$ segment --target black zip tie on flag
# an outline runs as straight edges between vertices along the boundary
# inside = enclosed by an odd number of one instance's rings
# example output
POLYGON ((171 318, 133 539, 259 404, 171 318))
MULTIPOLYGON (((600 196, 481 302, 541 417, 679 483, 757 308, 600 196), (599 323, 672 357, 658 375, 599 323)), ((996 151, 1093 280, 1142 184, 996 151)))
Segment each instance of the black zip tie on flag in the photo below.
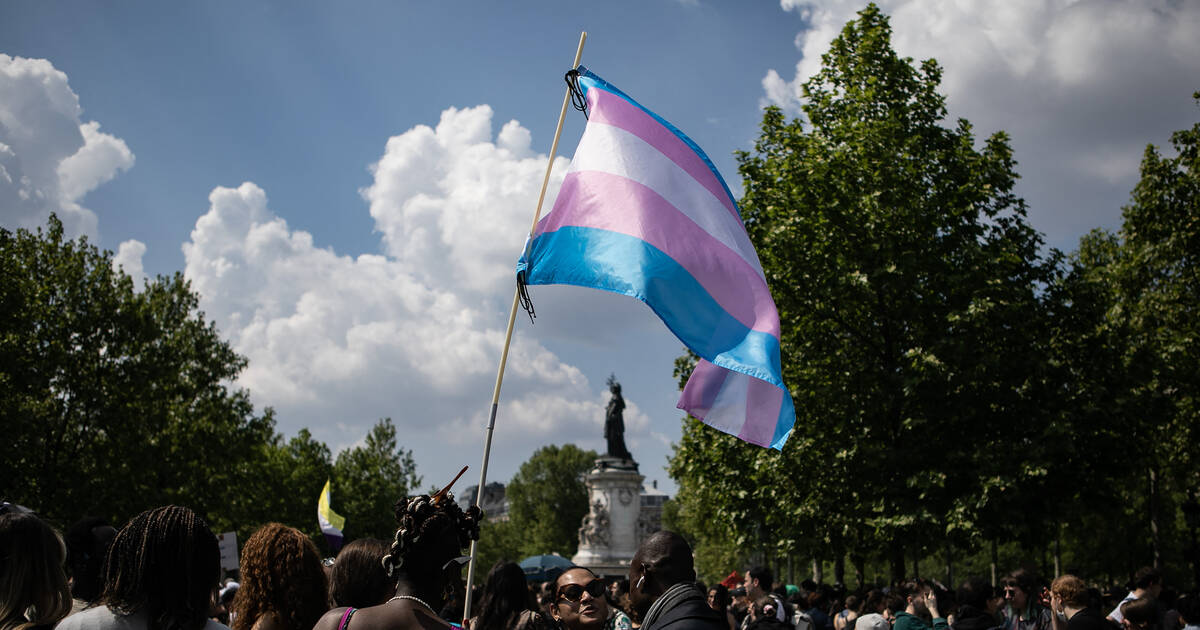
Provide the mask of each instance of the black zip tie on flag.
POLYGON ((523 269, 517 273, 517 289, 519 301, 522 308, 528 315, 533 325, 536 314, 531 298, 528 292, 528 287, 526 281, 526 271, 523 269))
POLYGON ((579 69, 572 69, 565 74, 564 78, 568 86, 572 106, 578 111, 582 112, 587 120, 588 117, 587 106, 583 91, 578 84, 578 78, 580 75, 579 69))

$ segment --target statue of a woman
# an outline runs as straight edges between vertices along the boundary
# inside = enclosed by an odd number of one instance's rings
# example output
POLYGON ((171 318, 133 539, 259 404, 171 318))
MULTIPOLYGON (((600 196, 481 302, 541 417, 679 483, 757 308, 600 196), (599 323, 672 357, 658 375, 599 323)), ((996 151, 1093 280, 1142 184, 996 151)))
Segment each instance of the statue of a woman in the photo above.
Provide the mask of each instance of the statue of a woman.
POLYGON ((632 457, 626 448, 623 437, 624 432, 623 411, 625 403, 621 394, 621 386, 616 382, 615 376, 611 375, 607 381, 612 397, 607 405, 604 435, 607 442, 607 456, 632 461, 632 457))

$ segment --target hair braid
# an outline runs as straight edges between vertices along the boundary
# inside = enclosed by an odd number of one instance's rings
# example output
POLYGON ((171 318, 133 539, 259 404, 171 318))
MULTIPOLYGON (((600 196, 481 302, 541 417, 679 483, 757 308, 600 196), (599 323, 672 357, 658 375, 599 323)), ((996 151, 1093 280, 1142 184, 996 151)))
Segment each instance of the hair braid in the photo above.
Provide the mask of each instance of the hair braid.
POLYGON ((427 549, 423 544, 434 540, 443 532, 449 529, 455 531, 460 548, 469 547, 470 541, 478 539, 482 510, 473 504, 464 512, 453 499, 449 492, 438 502, 426 494, 401 499, 395 504, 394 513, 398 526, 388 553, 381 561, 389 576, 395 577, 397 571, 407 570, 406 563, 427 549))
POLYGON ((150 630, 198 630, 206 622, 211 592, 219 578, 219 550, 216 538, 203 520, 193 510, 178 506, 166 506, 144 512, 133 518, 113 539, 105 567, 106 585, 101 599, 113 611, 124 615, 145 610, 150 630))

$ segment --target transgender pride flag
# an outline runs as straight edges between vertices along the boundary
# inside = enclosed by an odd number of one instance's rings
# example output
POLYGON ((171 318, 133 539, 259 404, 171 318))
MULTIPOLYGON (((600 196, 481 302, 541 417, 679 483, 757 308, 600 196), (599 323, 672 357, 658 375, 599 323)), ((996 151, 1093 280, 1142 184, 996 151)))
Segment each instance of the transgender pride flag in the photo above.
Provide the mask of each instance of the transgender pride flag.
POLYGON ((794 424, 794 405, 781 377, 779 318, 760 264, 729 189, 704 152, 675 127, 581 66, 578 82, 585 95, 589 119, 552 211, 539 222, 516 271, 526 285, 565 284, 596 288, 634 297, 647 303, 684 344, 701 357, 677 405, 709 425, 751 443, 781 449, 794 424))

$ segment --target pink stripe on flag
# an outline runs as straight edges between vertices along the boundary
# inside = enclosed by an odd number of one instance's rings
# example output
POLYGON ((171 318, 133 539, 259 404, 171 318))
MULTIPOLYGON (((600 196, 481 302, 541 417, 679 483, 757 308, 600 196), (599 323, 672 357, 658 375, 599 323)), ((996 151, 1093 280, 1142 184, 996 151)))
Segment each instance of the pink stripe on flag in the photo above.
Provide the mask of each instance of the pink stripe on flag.
POLYGON ((734 203, 717 177, 701 157, 669 129, 641 109, 622 98, 601 88, 591 88, 587 93, 589 112, 588 124, 597 123, 612 125, 623 129, 642 139, 674 162, 717 198, 733 216, 740 218, 734 203))
POLYGON ((744 441, 765 447, 771 446, 783 401, 783 390, 764 381, 720 367, 702 359, 697 364, 684 389, 677 406, 712 427, 735 436, 744 441))
POLYGON ((737 376, 748 379, 745 416, 746 420, 738 437, 742 440, 766 447, 771 445, 777 425, 783 398, 783 390, 765 381, 739 374, 737 376))
POLYGON ((667 254, 691 274, 724 310, 748 328, 780 337, 780 326, 777 312, 766 283, 742 257, 698 226, 652 189, 620 176, 594 171, 578 171, 567 174, 553 209, 538 225, 537 234, 551 232, 566 226, 595 228, 621 233, 643 240, 667 254), (638 211, 612 211, 613 207, 638 211))

